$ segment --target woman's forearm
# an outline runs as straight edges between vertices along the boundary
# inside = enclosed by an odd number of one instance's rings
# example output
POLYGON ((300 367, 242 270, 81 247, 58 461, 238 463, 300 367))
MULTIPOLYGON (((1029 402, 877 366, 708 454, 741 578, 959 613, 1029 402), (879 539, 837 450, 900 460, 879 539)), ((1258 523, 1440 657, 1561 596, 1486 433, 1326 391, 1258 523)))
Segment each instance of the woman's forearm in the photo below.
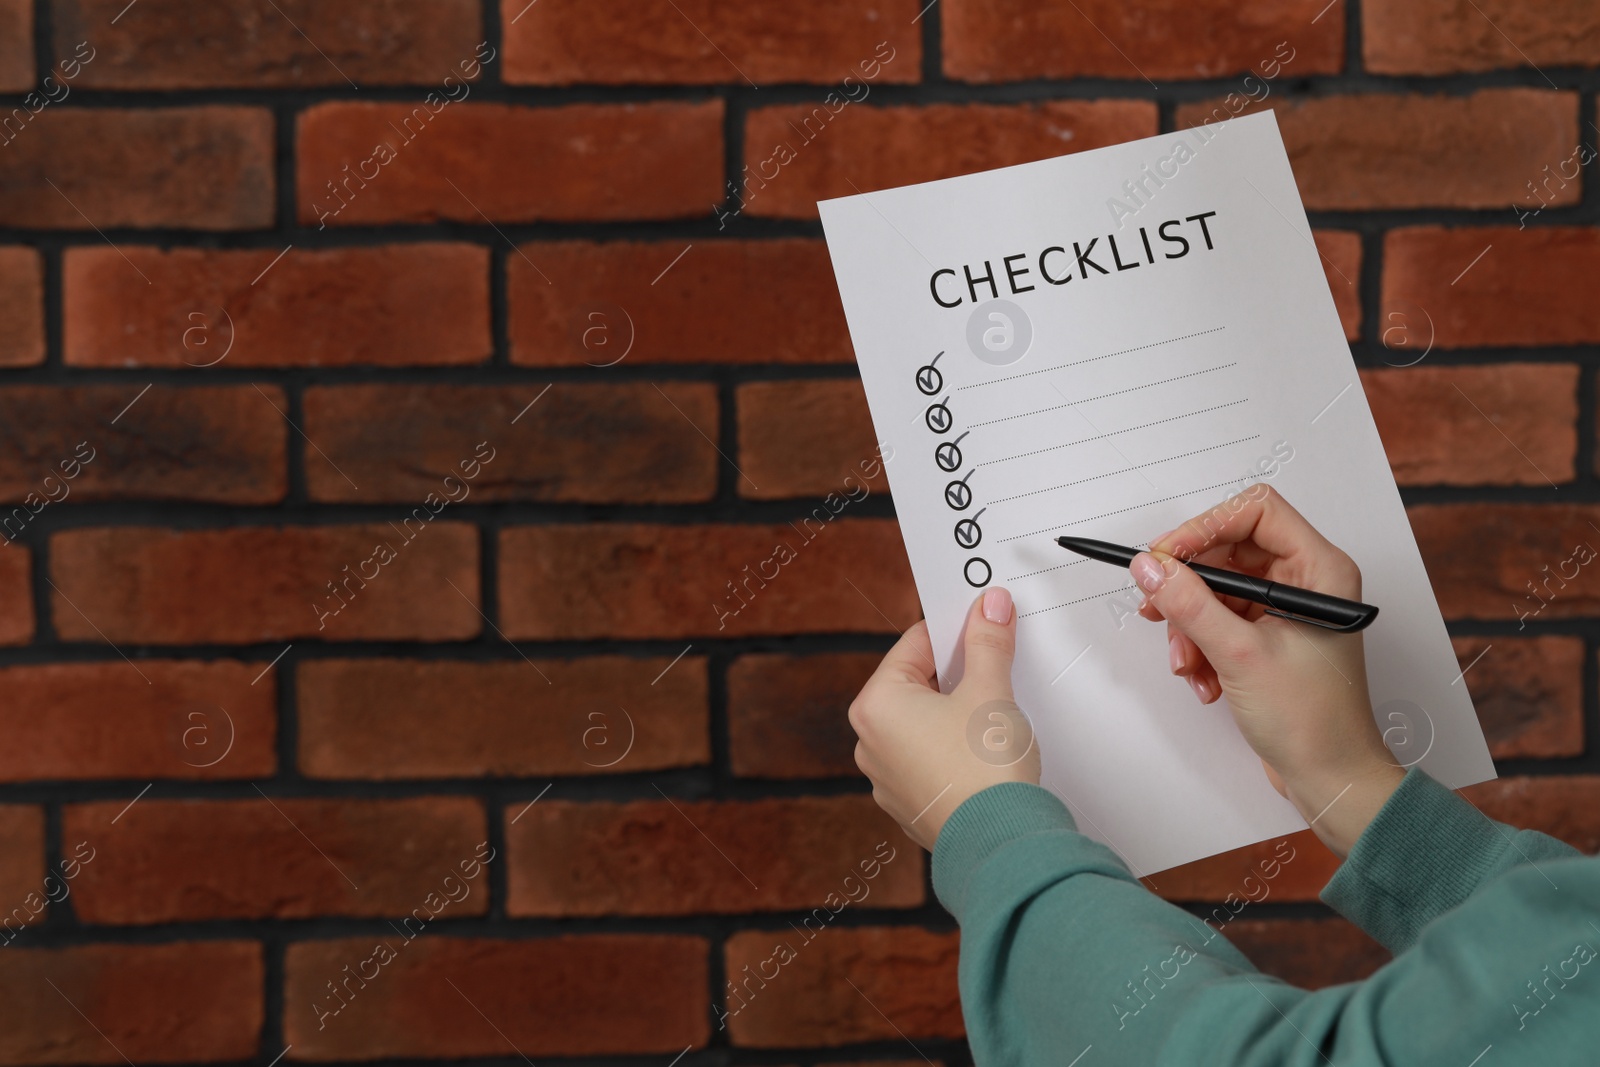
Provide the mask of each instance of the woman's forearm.
POLYGON ((1148 893, 1109 850, 1073 830, 1071 817, 1053 795, 1034 785, 1011 783, 984 790, 959 807, 942 830, 934 856, 935 889, 962 926, 960 986, 970 1045, 982 1065, 1111 1064, 1255 1067, 1470 1062, 1489 1045, 1509 1050, 1506 1062, 1567 1062, 1600 1039, 1600 966, 1592 963, 1600 941, 1600 862, 1570 857, 1515 867, 1485 881, 1467 903, 1435 918, 1416 945, 1364 982, 1307 993, 1258 973, 1216 927, 1148 893))

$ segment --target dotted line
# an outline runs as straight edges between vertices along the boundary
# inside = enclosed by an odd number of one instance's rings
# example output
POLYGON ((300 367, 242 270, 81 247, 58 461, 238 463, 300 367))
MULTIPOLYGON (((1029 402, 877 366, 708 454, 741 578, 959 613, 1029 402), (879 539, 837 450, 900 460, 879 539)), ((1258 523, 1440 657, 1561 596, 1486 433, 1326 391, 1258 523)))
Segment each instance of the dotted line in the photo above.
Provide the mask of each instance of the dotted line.
POLYGON ((1026 457, 1128 433, 1173 421, 1237 405, 1249 401, 1249 397, 1178 416, 1172 417, 1133 427, 1096 436, 990 461, 981 462, 975 465, 981 467, 1026 457))
MULTIPOLYGON (((1016 576, 1006 579, 1008 582, 1015 581, 1086 562, 1090 560, 1080 558, 1067 563, 1016 576)), ((1142 542, 1133 546, 1142 550, 1148 549, 1148 543, 1142 542)))
POLYGON ((1015 581, 1042 574, 1087 562, 1087 559, 1078 559, 1065 563, 1056 565, 1046 568, 1008 578, 1007 581, 1015 581))
POLYGON ((997 543, 1003 543, 1059 529, 1121 514, 1168 501, 1180 499, 1225 486, 1236 484, 1237 478, 1226 482, 1200 488, 1173 496, 1152 501, 1107 513, 1018 535, 998 539, 997 543))
POLYGON ((1158 381, 1105 394, 1080 399, 1080 400, 1020 414, 972 424, 973 429, 1060 409, 1145 389, 1172 382, 1236 366, 1236 361, 1219 366, 1189 373, 1158 381))
POLYGON ((1030 612, 1020 613, 1019 618, 1040 614, 1092 600, 1099 599, 1138 587, 1130 584, 1103 593, 1071 601, 1048 608, 1035 610, 1030 612))
POLYGON ((1155 465, 1257 439, 1261 436, 1259 434, 1207 447, 1157 461, 1153 461, 1119 470, 1055 486, 994 500, 992 504, 1007 502, 1057 490, 1092 481, 1138 470, 1155 465))
POLYGON ((1220 326, 1212 329, 1119 351, 1100 356, 1021 373, 957 388, 957 392, 999 383, 1097 361, 1103 359, 1139 351, 1205 335, 1223 330, 1226 326, 1220 326))

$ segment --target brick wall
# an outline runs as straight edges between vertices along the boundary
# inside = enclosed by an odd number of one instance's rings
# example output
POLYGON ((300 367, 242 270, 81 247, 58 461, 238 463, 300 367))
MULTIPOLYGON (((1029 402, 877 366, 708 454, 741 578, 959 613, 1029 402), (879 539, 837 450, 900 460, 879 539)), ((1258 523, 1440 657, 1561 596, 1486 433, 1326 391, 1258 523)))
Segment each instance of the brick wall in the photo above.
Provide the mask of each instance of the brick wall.
MULTIPOLYGON (((1568 574, 1575 544, 1600 542, 1593 345, 1600 342, 1600 209, 1592 190, 1600 13, 1560 0, 969 0, 719 4, 705 0, 0 0, 0 515, 0 774, 1 1064, 606 1057, 705 1063, 964 1062, 953 925, 930 895, 925 860, 874 808, 853 766, 844 706, 883 649, 919 613, 870 433, 813 201, 1112 143, 1259 106, 1276 107, 1350 341, 1504 779, 1471 792, 1490 813, 1600 847, 1600 765, 1584 740, 1595 727, 1600 580, 1568 574), (728 587, 817 510, 840 512, 783 576, 745 606, 728 587), (780 941, 797 949, 776 978, 719 1027, 727 983, 766 967, 780 941), (871 890, 814 933, 799 924, 848 884, 871 890)), ((1333 860, 1305 834, 1157 875, 1153 889, 1206 913, 1286 846, 1296 857, 1228 934, 1267 970, 1315 986, 1367 974, 1382 952, 1314 902, 1333 860)))

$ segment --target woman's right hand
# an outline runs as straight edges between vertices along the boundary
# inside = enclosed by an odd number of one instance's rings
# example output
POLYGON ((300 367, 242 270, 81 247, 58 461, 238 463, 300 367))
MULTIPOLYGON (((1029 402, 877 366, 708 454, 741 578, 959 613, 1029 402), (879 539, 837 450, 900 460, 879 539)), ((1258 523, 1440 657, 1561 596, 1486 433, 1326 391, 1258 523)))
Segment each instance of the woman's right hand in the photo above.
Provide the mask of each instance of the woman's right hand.
POLYGON ((1361 598, 1361 576, 1354 562, 1320 534, 1271 487, 1259 483, 1155 540, 1131 564, 1132 577, 1147 596, 1140 615, 1168 624, 1171 670, 1187 679, 1202 704, 1225 696, 1241 733, 1262 760, 1272 784, 1297 807, 1321 839, 1342 858, 1404 776, 1383 743, 1367 690, 1361 634, 1340 634, 1266 614, 1262 606, 1215 594, 1182 561, 1203 563, 1354 600, 1361 598))

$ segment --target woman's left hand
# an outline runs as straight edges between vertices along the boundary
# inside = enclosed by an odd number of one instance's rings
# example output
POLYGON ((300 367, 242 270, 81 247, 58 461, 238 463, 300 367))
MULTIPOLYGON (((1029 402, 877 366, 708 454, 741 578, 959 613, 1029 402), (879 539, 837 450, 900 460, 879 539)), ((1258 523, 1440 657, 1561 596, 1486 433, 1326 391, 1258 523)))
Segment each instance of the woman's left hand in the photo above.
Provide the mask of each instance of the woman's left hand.
POLYGON ((946 820, 964 800, 990 786, 1008 781, 1039 782, 1041 760, 1027 721, 1014 702, 1011 680, 1016 624, 1011 596, 1004 588, 990 588, 970 608, 964 635, 965 670, 961 681, 950 695, 940 694, 935 681, 935 666, 926 622, 918 622, 904 633, 849 708, 849 720, 859 739, 854 755, 858 766, 872 782, 874 800, 917 842, 931 851, 946 820))

